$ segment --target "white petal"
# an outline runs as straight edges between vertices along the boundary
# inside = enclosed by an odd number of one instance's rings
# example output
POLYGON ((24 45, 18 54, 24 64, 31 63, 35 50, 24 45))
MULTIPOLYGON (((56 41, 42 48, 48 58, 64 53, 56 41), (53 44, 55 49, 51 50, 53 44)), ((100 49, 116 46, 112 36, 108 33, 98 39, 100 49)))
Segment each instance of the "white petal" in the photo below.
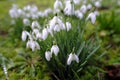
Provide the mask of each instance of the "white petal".
POLYGON ((45 53, 45 57, 47 61, 51 61, 50 60, 52 56, 51 52, 50 51, 46 51, 45 53))
POLYGON ((66 28, 68 32, 71 28, 71 23, 70 22, 66 22, 66 28))
POLYGON ((24 31, 22 33, 21 39, 22 37, 22 41, 26 41, 27 37, 27 33, 28 32, 24 31))
POLYGON ((90 4, 88 4, 87 7, 88 10, 92 9, 92 5, 90 4))
POLYGON ((40 25, 39 25, 38 21, 33 21, 32 23, 32 27, 31 25, 32 29, 36 28, 40 29, 40 25))
POLYGON ((70 15, 74 15, 74 5, 70 3, 72 2, 68 0, 67 2, 66 0, 65 10, 64 8, 64 13, 69 16, 70 15))
POLYGON ((56 12, 60 12, 61 9, 63 9, 63 6, 61 1, 60 0, 56 0, 54 4, 54 9, 56 12))
POLYGON ((28 40, 26 44, 26 47, 29 48, 30 46, 30 40, 28 40))
POLYGON ((80 0, 74 0, 72 1, 76 4, 80 4, 80 0))
POLYGON ((36 46, 34 41, 32 41, 31 40, 30 47, 32 50, 33 51, 35 51, 36 46))
POLYGON ((35 41, 35 45, 38 50, 40 50, 40 45, 36 42, 35 41))
POLYGON ((98 8, 102 6, 101 5, 100 1, 96 1, 94 5, 98 8))
POLYGON ((74 56, 74 60, 78 63, 79 63, 79 59, 77 55, 75 53, 74 56))
POLYGON ((45 40, 48 36, 48 32, 46 28, 44 28, 42 32, 42 39, 45 40))
POLYGON ((58 55, 59 51, 59 47, 57 45, 53 45, 51 49, 51 53, 54 53, 56 57, 58 55))
POLYGON ((67 65, 70 65, 73 60, 73 54, 71 52, 67 60, 67 65))
POLYGON ((91 18, 91 22, 94 24, 96 20, 96 16, 94 15, 92 15, 91 18))
POLYGON ((41 33, 37 33, 37 36, 36 34, 37 39, 42 39, 42 34, 41 33))
POLYGON ((60 27, 57 23, 54 28, 54 32, 55 31, 59 32, 60 31, 60 27))
POLYGON ((87 9, 86 5, 82 5, 80 9, 81 12, 85 14, 87 10, 87 9))
POLYGON ((30 24, 30 23, 29 19, 25 18, 24 20, 23 18, 23 23, 25 26, 29 26, 30 24))

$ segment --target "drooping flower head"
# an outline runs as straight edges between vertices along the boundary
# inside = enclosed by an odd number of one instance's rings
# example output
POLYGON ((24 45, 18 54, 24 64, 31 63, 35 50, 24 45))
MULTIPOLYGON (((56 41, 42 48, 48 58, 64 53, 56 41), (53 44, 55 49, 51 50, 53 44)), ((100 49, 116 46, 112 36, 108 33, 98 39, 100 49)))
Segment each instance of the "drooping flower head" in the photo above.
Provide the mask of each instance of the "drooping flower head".
POLYGON ((51 53, 52 53, 56 54, 54 55, 57 56, 59 52, 59 48, 58 45, 53 45, 51 48, 51 53))
POLYGON ((59 13, 63 8, 63 6, 61 0, 56 0, 54 4, 54 9, 55 13, 59 13))
POLYGON ((70 53, 70 54, 67 60, 67 65, 70 65, 72 61, 77 61, 75 62, 79 63, 79 59, 77 55, 74 53, 70 53))
POLYGON ((50 51, 46 51, 45 53, 45 57, 47 61, 51 61, 50 60, 52 57, 52 53, 50 51))
POLYGON ((73 1, 69 0, 68 0, 65 2, 65 6, 64 13, 69 16, 74 15, 74 6, 73 1))
POLYGON ((29 39, 26 45, 27 48, 31 48, 33 50, 31 51, 40 50, 40 46, 39 45, 36 41, 30 40, 29 39))

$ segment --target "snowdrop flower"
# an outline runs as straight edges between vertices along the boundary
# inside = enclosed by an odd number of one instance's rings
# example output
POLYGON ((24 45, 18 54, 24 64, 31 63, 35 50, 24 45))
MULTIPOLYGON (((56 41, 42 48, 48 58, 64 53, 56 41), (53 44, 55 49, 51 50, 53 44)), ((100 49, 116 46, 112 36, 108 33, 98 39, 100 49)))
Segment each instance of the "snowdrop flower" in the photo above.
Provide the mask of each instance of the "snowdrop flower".
POLYGON ((38 39, 38 36, 37 36, 39 33, 39 29, 33 29, 32 33, 32 37, 35 39, 38 39))
POLYGON ((25 6, 24 6, 23 10, 25 11, 29 11, 31 8, 31 6, 29 5, 25 6))
POLYGON ((95 7, 100 8, 101 6, 101 5, 100 1, 97 1, 94 3, 95 7))
POLYGON ((72 0, 68 0, 67 2, 66 0, 65 6, 64 13, 69 16, 74 15, 74 6, 73 2, 70 1, 72 0))
POLYGON ((29 16, 33 19, 38 19, 39 17, 40 16, 35 13, 31 13, 31 16, 29 16))
POLYGON ((96 14, 93 12, 91 12, 88 16, 86 20, 90 19, 93 24, 95 23, 96 19, 96 14))
POLYGON ((79 17, 77 18, 82 19, 84 15, 83 14, 80 10, 76 10, 75 13, 76 17, 79 17))
POLYGON ((42 38, 42 32, 41 34, 40 32, 36 34, 36 38, 41 40, 42 38))
POLYGON ((49 8, 47 9, 43 12, 44 17, 45 16, 46 18, 51 12, 52 14, 52 10, 53 9, 49 8))
POLYGON ((56 16, 54 16, 53 19, 51 19, 49 23, 51 31, 52 30, 53 30, 56 23, 57 23, 58 17, 56 16))
POLYGON ((17 10, 19 17, 23 17, 25 13, 22 9, 19 9, 17 10))
POLYGON ((88 10, 92 9, 92 5, 90 4, 88 4, 87 7, 88 10))
POLYGON ((38 11, 38 7, 36 5, 32 5, 30 9, 30 10, 32 13, 36 13, 38 11))
POLYGON ((22 41, 26 41, 28 33, 28 32, 24 30, 23 32, 22 30, 22 37, 21 35, 22 41))
POLYGON ((70 54, 67 61, 67 65, 70 65, 72 61, 77 61, 75 62, 79 63, 79 59, 77 55, 74 53, 70 53, 70 54))
POLYGON ((50 51, 46 51, 45 53, 45 57, 47 61, 51 61, 50 60, 52 57, 52 53, 50 51))
POLYGON ((40 25, 39 25, 38 21, 33 21, 32 23, 32 27, 31 25, 32 29, 36 28, 40 29, 40 25))
POLYGON ((98 11, 94 11, 94 14, 97 16, 99 16, 99 12, 98 11))
POLYGON ((54 53, 56 57, 58 55, 59 51, 59 47, 57 45, 53 45, 51 49, 51 53, 54 53))
POLYGON ((42 39, 45 40, 48 36, 48 32, 47 28, 44 28, 42 31, 42 39))
POLYGON ((58 31, 60 31, 60 27, 59 24, 56 24, 54 27, 54 31, 60 32, 58 31))
POLYGON ((36 41, 30 40, 28 40, 27 45, 26 43, 27 48, 31 48, 33 52, 34 50, 35 52, 35 48, 36 49, 40 50, 40 46, 39 45, 36 41))
POLYGON ((23 19, 23 23, 25 26, 29 26, 30 24, 30 20, 26 18, 23 19))
POLYGON ((73 0, 74 4, 80 4, 80 0, 73 0))
POLYGON ((49 32, 52 37, 53 37, 53 32, 49 27, 48 25, 47 28, 48 34, 49 32))
POLYGON ((71 23, 70 22, 66 22, 66 28, 68 32, 71 28, 71 23))
POLYGON ((65 25, 61 19, 57 16, 54 16, 52 20, 51 19, 49 23, 50 27, 51 30, 59 32, 61 30, 65 30, 65 25))
POLYGON ((13 5, 11 9, 9 10, 9 14, 11 17, 12 18, 18 18, 19 16, 18 12, 18 8, 17 5, 13 5))
POLYGON ((87 10, 87 6, 86 5, 82 5, 80 9, 80 11, 84 14, 85 14, 87 10))
POLYGON ((62 11, 63 7, 61 0, 56 0, 54 4, 54 11, 57 13, 61 12, 60 11, 61 9, 62 11))

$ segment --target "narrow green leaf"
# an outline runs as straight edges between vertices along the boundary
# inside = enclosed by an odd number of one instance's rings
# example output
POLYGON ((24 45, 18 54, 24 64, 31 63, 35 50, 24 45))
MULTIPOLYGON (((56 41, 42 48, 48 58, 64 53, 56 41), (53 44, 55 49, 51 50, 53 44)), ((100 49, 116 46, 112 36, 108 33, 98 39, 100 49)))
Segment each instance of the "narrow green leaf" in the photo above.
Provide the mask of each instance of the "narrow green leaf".
POLYGON ((79 50, 77 52, 78 57, 81 53, 85 45, 85 42, 83 42, 80 46, 79 50))
POLYGON ((97 50, 101 47, 100 46, 96 47, 87 57, 86 60, 88 60, 97 50))

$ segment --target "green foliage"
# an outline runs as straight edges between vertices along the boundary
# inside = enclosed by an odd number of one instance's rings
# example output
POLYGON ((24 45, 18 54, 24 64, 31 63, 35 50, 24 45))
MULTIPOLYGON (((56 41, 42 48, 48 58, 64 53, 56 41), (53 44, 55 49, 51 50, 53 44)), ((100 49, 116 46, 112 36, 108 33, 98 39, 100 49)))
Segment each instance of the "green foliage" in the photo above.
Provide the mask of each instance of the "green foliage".
POLYGON ((120 16, 119 15, 120 13, 114 10, 110 10, 112 11, 107 11, 102 13, 98 18, 99 26, 100 24, 100 29, 104 30, 102 29, 110 31, 112 34, 117 33, 119 34, 120 32, 120 27, 117 26, 120 26, 119 21, 120 23, 120 16))

